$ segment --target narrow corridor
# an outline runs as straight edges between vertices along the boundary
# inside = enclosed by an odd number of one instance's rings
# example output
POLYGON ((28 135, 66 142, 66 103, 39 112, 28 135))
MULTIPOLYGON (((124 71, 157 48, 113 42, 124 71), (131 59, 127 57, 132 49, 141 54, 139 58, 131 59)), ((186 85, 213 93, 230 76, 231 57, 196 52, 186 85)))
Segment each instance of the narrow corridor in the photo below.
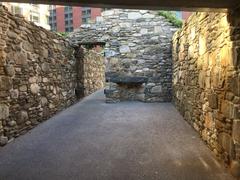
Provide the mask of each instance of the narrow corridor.
POLYGON ((69 108, 43 123, 28 133, 18 138, 13 142, 4 147, 0 148, 0 179, 3 180, 177 180, 232 180, 231 175, 224 171, 223 167, 216 159, 213 154, 199 137, 197 133, 183 119, 171 103, 157 103, 123 102, 115 104, 105 104, 104 97, 102 90, 98 92, 86 98, 82 101, 69 108))

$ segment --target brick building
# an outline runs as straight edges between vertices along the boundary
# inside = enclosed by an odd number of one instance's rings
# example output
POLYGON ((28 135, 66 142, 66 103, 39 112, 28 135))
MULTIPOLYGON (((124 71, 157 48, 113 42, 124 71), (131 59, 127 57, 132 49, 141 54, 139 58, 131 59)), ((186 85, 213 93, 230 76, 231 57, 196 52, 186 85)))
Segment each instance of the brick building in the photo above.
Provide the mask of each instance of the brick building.
POLYGON ((63 32, 71 32, 82 24, 83 24, 87 23, 91 21, 95 21, 96 17, 101 15, 102 9, 100 8, 81 7, 63 6, 56 6, 52 5, 54 6, 50 6, 50 13, 49 22, 52 31, 63 32))
POLYGON ((49 17, 49 7, 48 5, 34 4, 19 3, 5 2, 0 2, 0 4, 1 4, 7 7, 10 12, 16 15, 22 15, 25 19, 34 23, 37 25, 49 30, 50 30, 49 21, 48 23, 49 17))

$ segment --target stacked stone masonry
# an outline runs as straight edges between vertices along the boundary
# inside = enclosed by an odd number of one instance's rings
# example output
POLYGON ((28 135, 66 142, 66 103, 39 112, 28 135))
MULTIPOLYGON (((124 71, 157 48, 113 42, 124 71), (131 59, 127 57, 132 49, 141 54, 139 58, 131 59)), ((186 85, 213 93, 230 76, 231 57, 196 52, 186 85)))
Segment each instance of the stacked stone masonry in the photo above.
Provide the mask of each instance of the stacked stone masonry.
POLYGON ((203 139, 217 156, 224 160, 226 164, 231 165, 231 169, 234 175, 240 175, 240 53, 240 33, 239 14, 231 13, 194 13, 187 21, 181 30, 175 33, 173 40, 173 95, 176 106, 184 117, 200 134, 203 139))
POLYGON ((75 44, 81 41, 84 29, 88 29, 92 33, 84 35, 86 39, 96 39, 100 42, 106 42, 105 50, 106 62, 106 80, 111 82, 107 87, 107 98, 113 101, 125 100, 140 100, 146 102, 162 102, 171 101, 172 93, 172 62, 171 39, 174 33, 177 29, 163 17, 158 15, 158 11, 138 10, 133 10, 111 9, 102 13, 102 17, 95 23, 82 26, 82 28, 74 32, 70 36, 70 41, 75 44), (126 84, 120 85, 111 81, 111 78, 116 78, 116 76, 123 77, 121 76, 134 77, 147 77, 147 82, 137 86, 130 87, 126 84))
MULTIPOLYGON (((74 55, 74 49, 66 40, 54 33, 50 32, 27 21, 22 16, 15 16, 8 12, 4 6, 0 6, 0 145, 4 145, 11 140, 30 129, 36 125, 52 116, 59 111, 73 104, 76 100, 75 90, 77 82, 78 69, 76 67, 76 59, 74 55)), ((86 58, 94 60, 94 54, 85 52, 86 58)), ((91 68, 88 69, 86 78, 91 78, 91 68)), ((88 95, 93 90, 89 85, 86 89, 88 95)), ((98 81, 95 76, 93 80, 85 80, 88 82, 98 81)), ((98 88, 94 86, 94 91, 98 88)), ((95 68, 92 64, 93 68, 95 72, 95 68)))
POLYGON ((84 90, 84 94, 85 96, 89 95, 98 90, 104 88, 105 84, 105 69, 104 58, 102 54, 102 48, 99 46, 97 46, 90 49, 86 48, 84 48, 84 52, 83 57, 84 57, 83 62, 83 75, 82 77, 84 82, 83 84, 84 90))

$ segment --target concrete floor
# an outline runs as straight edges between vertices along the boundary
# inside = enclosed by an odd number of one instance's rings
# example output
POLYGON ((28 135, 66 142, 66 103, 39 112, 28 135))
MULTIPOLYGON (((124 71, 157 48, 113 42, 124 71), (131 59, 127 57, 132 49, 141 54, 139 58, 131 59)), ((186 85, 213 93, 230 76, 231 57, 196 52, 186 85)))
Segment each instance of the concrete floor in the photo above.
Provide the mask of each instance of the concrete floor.
POLYGON ((204 143, 200 139, 198 135, 183 119, 171 103, 157 103, 149 104, 137 102, 125 102, 114 104, 106 104, 104 101, 103 91, 100 91, 86 98, 81 102, 71 107, 38 126, 30 132, 16 139, 15 141, 0 149, 0 180, 177 180, 231 180, 232 178, 220 164, 215 160, 214 156, 204 143))

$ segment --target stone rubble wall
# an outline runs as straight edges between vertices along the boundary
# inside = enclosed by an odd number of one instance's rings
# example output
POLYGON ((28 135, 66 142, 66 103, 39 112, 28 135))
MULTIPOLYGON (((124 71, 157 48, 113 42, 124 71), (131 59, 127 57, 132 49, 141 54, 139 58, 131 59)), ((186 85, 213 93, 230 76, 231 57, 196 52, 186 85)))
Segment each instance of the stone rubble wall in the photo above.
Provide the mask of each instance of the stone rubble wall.
MULTIPOLYGON (((148 77, 148 83, 144 84, 144 90, 137 92, 141 92, 138 96, 142 101, 151 102, 158 102, 171 101, 172 89, 172 64, 171 41, 173 34, 177 29, 173 26, 163 17, 158 15, 157 11, 112 9, 103 12, 102 17, 98 18, 97 23, 85 25, 81 29, 70 34, 70 40, 73 44, 90 39, 101 42, 106 42, 105 50, 106 62, 106 77, 107 79, 111 78, 111 75, 137 76, 144 76, 148 77), (83 32, 87 31, 83 29, 89 29, 89 35, 82 36, 83 32)), ((111 88, 117 92, 116 85, 112 83, 111 88)), ((131 96, 130 90, 123 93, 130 93, 129 96, 131 96)))
MULTIPOLYGON (((77 100, 75 93, 75 89, 77 85, 77 75, 79 75, 79 70, 76 66, 76 52, 69 42, 56 34, 37 26, 32 23, 25 20, 20 16, 15 16, 8 12, 4 6, 0 6, 0 145, 4 145, 16 137, 24 133, 38 124, 52 116, 58 112, 71 105, 77 100)), ((100 59, 100 55, 91 51, 87 51, 84 58, 87 69, 85 69, 85 79, 81 73, 80 76, 88 85, 86 89, 87 95, 98 89, 102 84, 97 82, 97 75, 102 80, 104 75, 103 70, 97 66, 101 66, 100 59)))
POLYGON ((184 117, 200 134, 202 138, 216 155, 223 159, 226 164, 230 164, 234 175, 240 175, 240 33, 239 18, 237 22, 236 17, 240 17, 235 15, 224 13, 194 13, 187 21, 181 30, 175 33, 173 40, 173 98, 176 106, 184 117))
POLYGON ((83 84, 84 90, 84 95, 86 96, 91 94, 100 89, 104 88, 105 86, 105 64, 103 55, 101 53, 102 48, 98 47, 96 47, 91 49, 85 48, 84 47, 83 72, 83 76, 84 86, 83 84))

